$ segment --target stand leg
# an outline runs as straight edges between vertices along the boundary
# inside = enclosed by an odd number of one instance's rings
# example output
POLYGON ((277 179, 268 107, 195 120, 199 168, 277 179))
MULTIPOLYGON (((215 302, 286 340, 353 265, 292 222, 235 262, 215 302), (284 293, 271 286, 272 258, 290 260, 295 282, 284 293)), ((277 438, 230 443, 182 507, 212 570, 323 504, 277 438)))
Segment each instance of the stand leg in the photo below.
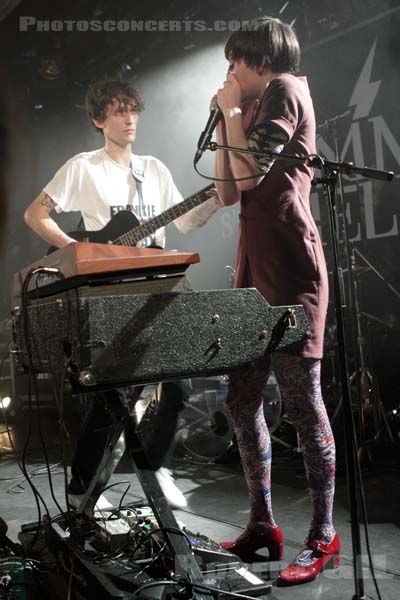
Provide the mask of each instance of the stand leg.
MULTIPOLYGON (((93 478, 83 496, 82 501, 77 511, 79 514, 92 512, 99 497, 109 481, 125 451, 124 430, 126 423, 126 417, 119 422, 114 431, 113 435, 93 478)), ((126 416, 129 416, 128 411, 126 416)))
MULTIPOLYGON (((174 516, 164 496, 156 478, 155 473, 142 447, 138 445, 138 439, 136 435, 137 426, 130 416, 128 405, 115 426, 110 442, 105 450, 103 457, 78 509, 78 513, 88 512, 92 510, 99 496, 108 482, 125 450, 130 457, 134 468, 147 500, 154 513, 160 528, 175 558, 175 573, 186 578, 193 583, 200 583, 204 580, 200 569, 192 554, 190 545, 181 532, 174 516)), ((134 400, 139 398, 140 390, 134 400)), ((196 594, 197 599, 202 595, 196 594)))
POLYGON ((125 431, 126 450, 131 459, 135 470, 147 500, 154 513, 160 528, 175 558, 175 572, 181 576, 186 577, 193 583, 199 583, 203 581, 203 577, 199 567, 193 556, 190 545, 181 532, 172 511, 163 494, 155 475, 155 471, 152 468, 144 451, 143 448, 137 446, 136 427, 130 420, 125 431))

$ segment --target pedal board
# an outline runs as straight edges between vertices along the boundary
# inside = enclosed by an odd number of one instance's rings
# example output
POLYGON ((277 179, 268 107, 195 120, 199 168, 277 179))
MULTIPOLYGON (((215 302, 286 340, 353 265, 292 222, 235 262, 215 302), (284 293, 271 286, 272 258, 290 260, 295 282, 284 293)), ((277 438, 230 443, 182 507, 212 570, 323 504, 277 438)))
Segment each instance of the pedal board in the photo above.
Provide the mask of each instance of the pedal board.
POLYGON ((272 585, 262 578, 264 571, 257 575, 250 570, 250 568, 233 554, 223 549, 218 543, 199 532, 195 533, 183 525, 182 530, 186 535, 192 546, 193 552, 204 577, 204 585, 217 589, 222 597, 226 591, 253 597, 258 597, 271 593, 272 585))
MULTIPOLYGON (((51 522, 46 519, 45 534, 47 552, 64 555, 63 563, 67 565, 75 561, 77 581, 83 582, 85 586, 85 594, 93 592, 94 597, 120 600, 131 597, 132 591, 149 585, 153 593, 152 580, 155 584, 153 597, 162 600, 168 592, 173 597, 171 588, 157 586, 157 582, 164 580, 184 580, 184 575, 179 573, 174 555, 168 547, 151 508, 133 504, 119 511, 113 508, 100 511, 101 518, 97 517, 94 521, 83 520, 75 522, 73 532, 69 528, 69 523, 59 520, 51 522), (101 561, 96 560, 96 556, 101 556, 101 561), (113 559, 118 555, 118 560, 113 559)), ((221 548, 217 542, 198 532, 194 533, 183 524, 178 524, 190 545, 194 556, 202 575, 201 585, 193 596, 203 597, 208 586, 221 598, 228 598, 230 593, 253 597, 259 597, 271 593, 270 573, 260 569, 255 572, 234 555, 221 548)), ((37 527, 36 523, 22 526, 22 534, 31 536, 37 527)), ((263 562, 262 567, 268 566, 263 562)))

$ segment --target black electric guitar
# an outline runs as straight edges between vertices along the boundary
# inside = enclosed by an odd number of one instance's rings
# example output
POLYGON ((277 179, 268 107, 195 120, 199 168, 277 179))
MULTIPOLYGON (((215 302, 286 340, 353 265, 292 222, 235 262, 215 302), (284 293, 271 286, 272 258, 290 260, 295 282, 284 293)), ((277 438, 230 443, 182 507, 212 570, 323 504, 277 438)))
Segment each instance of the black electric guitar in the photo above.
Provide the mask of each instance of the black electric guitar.
MULTIPOLYGON (((131 211, 127 210, 120 211, 116 213, 105 227, 99 230, 91 231, 80 230, 71 232, 67 235, 79 242, 106 243, 128 246, 134 246, 141 240, 147 237, 192 209, 201 204, 209 198, 208 192, 214 188, 213 183, 200 191, 145 222, 141 224, 138 219, 131 211)), ((49 254, 57 249, 55 246, 51 246, 48 251, 49 254)))

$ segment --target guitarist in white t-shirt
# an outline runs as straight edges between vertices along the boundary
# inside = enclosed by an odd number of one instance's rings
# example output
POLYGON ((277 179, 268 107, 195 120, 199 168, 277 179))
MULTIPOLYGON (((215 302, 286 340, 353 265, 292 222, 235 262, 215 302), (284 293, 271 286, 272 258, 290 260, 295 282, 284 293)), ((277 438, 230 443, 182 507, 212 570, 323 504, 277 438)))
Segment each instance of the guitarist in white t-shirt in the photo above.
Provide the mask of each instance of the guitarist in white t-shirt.
MULTIPOLYGON (((25 211, 24 217, 27 224, 41 237, 58 249, 75 241, 75 237, 62 231, 50 215, 52 211, 80 211, 86 231, 90 234, 111 226, 116 215, 122 210, 127 210, 141 221, 148 221, 181 202, 181 197, 166 166, 156 158, 149 156, 140 157, 131 153, 131 145, 135 139, 139 115, 144 107, 139 93, 131 83, 120 79, 95 81, 89 88, 86 97, 86 106, 89 117, 97 130, 104 134, 104 148, 95 151, 80 153, 66 162, 25 211)), ((118 408, 130 389, 96 393, 96 399, 88 413, 80 433, 71 468, 72 477, 68 487, 69 502, 73 507, 78 505, 93 476, 100 461, 112 430, 112 417, 108 407, 112 404, 118 408)), ((190 393, 190 381, 184 380, 163 384, 158 420, 155 424, 154 443, 146 450, 157 473, 157 477, 167 499, 172 506, 185 507, 186 500, 163 465, 175 431, 179 411, 190 393)), ((174 221, 184 234, 193 231, 205 223, 221 206, 216 195, 212 195, 199 205, 174 221)), ((163 247, 165 239, 164 227, 153 232, 146 241, 163 247)))

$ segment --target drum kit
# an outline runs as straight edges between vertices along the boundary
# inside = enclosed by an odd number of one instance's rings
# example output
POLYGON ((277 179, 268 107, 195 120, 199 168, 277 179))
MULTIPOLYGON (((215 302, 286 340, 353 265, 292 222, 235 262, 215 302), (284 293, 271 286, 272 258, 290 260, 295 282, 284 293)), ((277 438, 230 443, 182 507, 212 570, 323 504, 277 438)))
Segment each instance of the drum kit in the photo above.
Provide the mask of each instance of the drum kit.
MULTIPOLYGON (((356 419, 359 453, 362 465, 369 465, 371 461, 370 447, 374 444, 383 441, 394 443, 393 431, 388 420, 388 413, 384 406, 377 373, 376 360, 373 344, 372 331, 400 333, 400 328, 395 324, 364 311, 362 305, 365 298, 362 288, 364 274, 369 273, 383 282, 393 295, 400 299, 400 293, 388 282, 374 264, 357 248, 353 247, 350 256, 350 269, 341 269, 343 278, 348 274, 348 285, 345 292, 348 326, 352 333, 347 341, 349 362, 353 368, 349 378, 351 391, 353 412, 356 419)), ((333 429, 338 429, 342 412, 342 402, 340 380, 338 372, 336 330, 333 311, 328 309, 325 343, 325 358, 322 379, 325 401, 333 429)))
MULTIPOLYGON (((217 378, 192 379, 193 392, 186 404, 185 408, 182 412, 176 436, 176 440, 178 447, 187 458, 200 462, 214 462, 223 459, 235 445, 235 436, 232 423, 227 411, 225 402, 228 391, 228 379, 225 375, 217 378)), ((266 384, 263 395, 264 405, 264 414, 272 436, 281 423, 283 417, 282 413, 283 409, 279 388, 275 376, 271 373, 266 384)))
MULTIPOLYGON (((223 460, 235 446, 235 436, 233 426, 227 411, 225 402, 228 391, 228 376, 223 376, 191 379, 193 391, 185 403, 185 407, 181 412, 175 437, 176 451, 187 459, 199 463, 212 463, 223 460)), ((273 373, 271 373, 266 384, 263 395, 264 407, 264 414, 273 440, 281 440, 275 434, 286 420, 278 384, 273 373)), ((156 413, 162 386, 153 384, 144 387, 134 408, 134 415, 136 422, 140 423, 147 409, 156 413)), ((282 440, 284 446, 289 447, 286 441, 282 440)))

